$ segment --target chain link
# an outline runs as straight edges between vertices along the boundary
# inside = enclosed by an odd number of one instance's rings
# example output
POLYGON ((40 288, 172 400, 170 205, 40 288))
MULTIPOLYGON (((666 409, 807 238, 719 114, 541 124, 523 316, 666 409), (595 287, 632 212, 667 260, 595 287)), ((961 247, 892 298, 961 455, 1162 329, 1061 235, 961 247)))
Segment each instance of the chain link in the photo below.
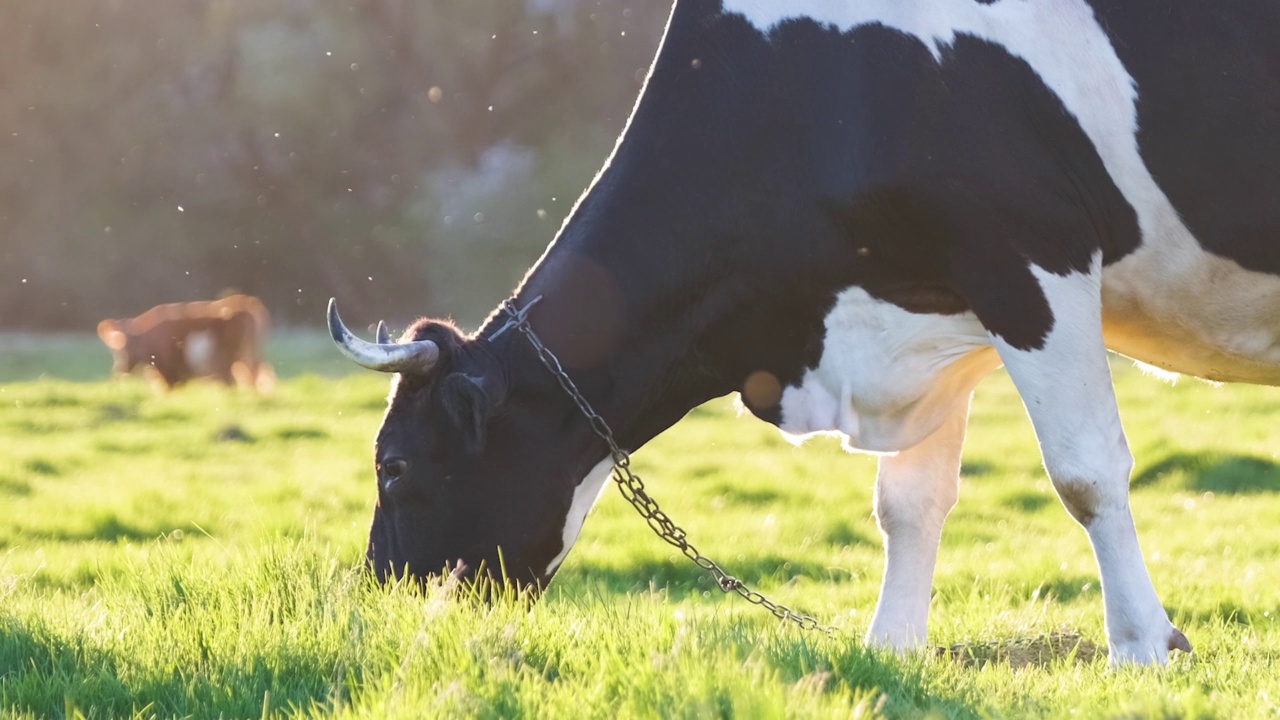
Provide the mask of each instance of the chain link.
POLYGON ((595 412, 564 369, 556 356, 543 345, 528 323, 527 314, 530 307, 539 300, 540 295, 519 311, 509 299, 501 306, 512 318, 493 337, 513 327, 525 336, 536 352, 539 359, 586 418, 594 431, 608 446, 613 464, 611 477, 626 501, 631 504, 658 537, 679 550, 688 559, 711 575, 722 593, 735 593, 750 603, 763 607, 780 620, 791 622, 803 629, 820 631, 830 635, 838 633, 833 627, 822 624, 814 618, 772 601, 727 572, 718 564, 702 554, 688 541, 686 531, 674 523, 647 491, 643 480, 630 470, 630 455, 617 444, 610 428, 601 415, 595 412))

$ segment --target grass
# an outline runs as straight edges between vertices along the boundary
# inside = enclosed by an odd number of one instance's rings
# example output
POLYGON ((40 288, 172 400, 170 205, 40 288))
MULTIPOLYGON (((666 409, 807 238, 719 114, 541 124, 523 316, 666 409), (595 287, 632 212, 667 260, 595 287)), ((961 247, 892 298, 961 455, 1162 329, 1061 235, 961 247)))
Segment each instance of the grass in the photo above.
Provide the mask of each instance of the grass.
POLYGON ((826 439, 794 449, 769 426, 735 416, 728 398, 701 407, 639 454, 635 463, 656 496, 705 552, 776 599, 813 613, 844 633, 832 638, 779 626, 763 611, 719 593, 704 575, 651 535, 618 496, 606 494, 546 598, 528 611, 513 602, 486 608, 433 589, 376 588, 358 569, 372 506, 370 442, 384 404, 386 377, 346 371, 320 336, 284 333, 270 349, 282 382, 265 399, 201 384, 161 397, 140 381, 109 381, 107 355, 92 335, 0 336, 0 715, 18 717, 1028 717, 1275 717, 1280 714, 1280 461, 1280 390, 1182 381, 1171 387, 1116 363, 1121 405, 1135 455, 1134 511, 1153 579, 1173 617, 1197 647, 1162 669, 1107 669, 1096 567, 1084 534, 1060 507, 1040 467, 1033 434, 1007 378, 996 374, 979 388, 966 452, 961 502, 946 526, 933 599, 931 640, 943 650, 904 657, 865 650, 858 641, 874 606, 883 559, 870 505, 874 459, 846 454, 826 439))

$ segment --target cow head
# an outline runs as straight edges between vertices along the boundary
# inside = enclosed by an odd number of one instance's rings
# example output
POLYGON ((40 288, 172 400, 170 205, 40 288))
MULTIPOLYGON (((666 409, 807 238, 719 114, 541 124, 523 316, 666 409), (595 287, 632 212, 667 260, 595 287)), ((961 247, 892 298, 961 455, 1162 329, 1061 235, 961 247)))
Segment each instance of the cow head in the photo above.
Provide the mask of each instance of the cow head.
POLYGON ((141 361, 136 352, 136 344, 131 344, 127 320, 121 320, 105 319, 100 322, 97 328, 99 336, 106 346, 111 350, 113 358, 113 372, 117 374, 128 374, 141 361))
POLYGON ((366 559, 381 580, 406 575, 418 580, 449 570, 466 578, 499 578, 520 588, 538 590, 551 579, 564 555, 566 521, 579 483, 603 454, 597 439, 550 375, 527 356, 517 368, 484 339, 466 338, 448 321, 419 320, 394 343, 380 326, 376 343, 363 341, 346 329, 331 301, 328 322, 333 339, 344 354, 363 367, 395 374, 385 416, 375 442, 377 500, 366 559))

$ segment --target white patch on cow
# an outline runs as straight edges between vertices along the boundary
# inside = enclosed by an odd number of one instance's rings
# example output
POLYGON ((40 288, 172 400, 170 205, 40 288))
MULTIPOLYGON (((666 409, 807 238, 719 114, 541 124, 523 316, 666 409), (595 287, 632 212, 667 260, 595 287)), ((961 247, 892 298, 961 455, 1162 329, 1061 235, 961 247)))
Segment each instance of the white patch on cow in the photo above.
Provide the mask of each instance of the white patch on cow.
POLYGON ((970 0, 870 0, 835 2, 828 0, 724 0, 725 11, 739 13, 764 33, 784 19, 806 17, 847 31, 865 25, 880 25, 917 37, 939 62, 945 62, 943 50, 962 34, 996 44, 1027 63, 1076 119, 1095 147, 1114 182, 1136 212, 1144 243, 1138 250, 1106 269, 1102 279, 1104 334, 1109 348, 1162 369, 1211 379, 1280 385, 1280 277, 1246 270, 1233 261, 1204 252, 1142 160, 1137 139, 1137 88, 1087 3, 1082 0, 1005 0, 987 5, 970 0))
POLYGON ((186 335, 183 347, 184 356, 188 366, 195 375, 209 375, 214 373, 214 363, 215 341, 212 331, 194 331, 186 335))
POLYGON ((566 557, 579 536, 588 513, 602 494, 613 465, 611 458, 606 458, 592 468, 575 489, 570 507, 565 519, 565 523, 562 533, 562 548, 549 564, 545 574, 549 575, 557 570, 566 557))
POLYGON ((1152 584, 1143 559, 1128 502, 1128 482, 1133 463, 1119 416, 1102 333, 1101 292, 1102 276, 1100 256, 1095 256, 1091 273, 1062 276, 1032 267, 1054 314, 1055 324, 1040 350, 1017 350, 997 337, 995 343, 1024 402, 1038 437, 1045 467, 1064 505, 1088 532, 1100 569, 1111 662, 1165 662, 1173 638, 1182 636, 1171 625, 1152 584))
POLYGON ((780 428, 789 435, 802 436, 818 433, 834 433, 842 436, 847 449, 874 452, 896 452, 912 447, 934 432, 959 404, 964 403, 977 382, 999 364, 985 329, 970 312, 952 315, 917 314, 874 298, 861 288, 851 287, 841 292, 825 321, 824 351, 816 368, 806 372, 799 385, 783 389, 780 428))

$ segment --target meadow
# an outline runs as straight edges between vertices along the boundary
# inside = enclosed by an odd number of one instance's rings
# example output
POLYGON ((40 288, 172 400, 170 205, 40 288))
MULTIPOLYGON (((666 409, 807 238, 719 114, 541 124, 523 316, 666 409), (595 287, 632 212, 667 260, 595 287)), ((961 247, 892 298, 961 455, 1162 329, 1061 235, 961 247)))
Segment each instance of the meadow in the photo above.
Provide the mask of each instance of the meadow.
POLYGON ((285 332, 269 348, 281 382, 266 398, 200 383, 168 395, 154 394, 143 380, 109 380, 107 353, 92 335, 0 335, 0 717, 664 718, 875 717, 1280 717, 1280 389, 1156 381, 1117 359, 1114 365, 1125 422, 1137 463, 1132 484, 1136 521, 1153 579, 1173 619, 1196 647, 1161 669, 1108 669, 1096 566, 1084 533, 1060 506, 1042 470, 1032 431, 1007 377, 997 373, 979 386, 965 456, 961 500, 945 530, 932 602, 930 651, 903 657, 862 648, 883 566, 879 533, 870 512, 874 458, 843 453, 831 438, 793 447, 768 425, 737 415, 728 397, 699 408, 636 456, 635 465, 658 500, 703 551, 758 588, 839 628, 834 637, 778 625, 766 612, 720 592, 694 567, 655 537, 614 492, 606 493, 546 597, 530 609, 510 602, 486 607, 436 588, 378 587, 360 568, 374 497, 371 444, 386 399, 387 377, 350 368, 319 334, 285 332))

